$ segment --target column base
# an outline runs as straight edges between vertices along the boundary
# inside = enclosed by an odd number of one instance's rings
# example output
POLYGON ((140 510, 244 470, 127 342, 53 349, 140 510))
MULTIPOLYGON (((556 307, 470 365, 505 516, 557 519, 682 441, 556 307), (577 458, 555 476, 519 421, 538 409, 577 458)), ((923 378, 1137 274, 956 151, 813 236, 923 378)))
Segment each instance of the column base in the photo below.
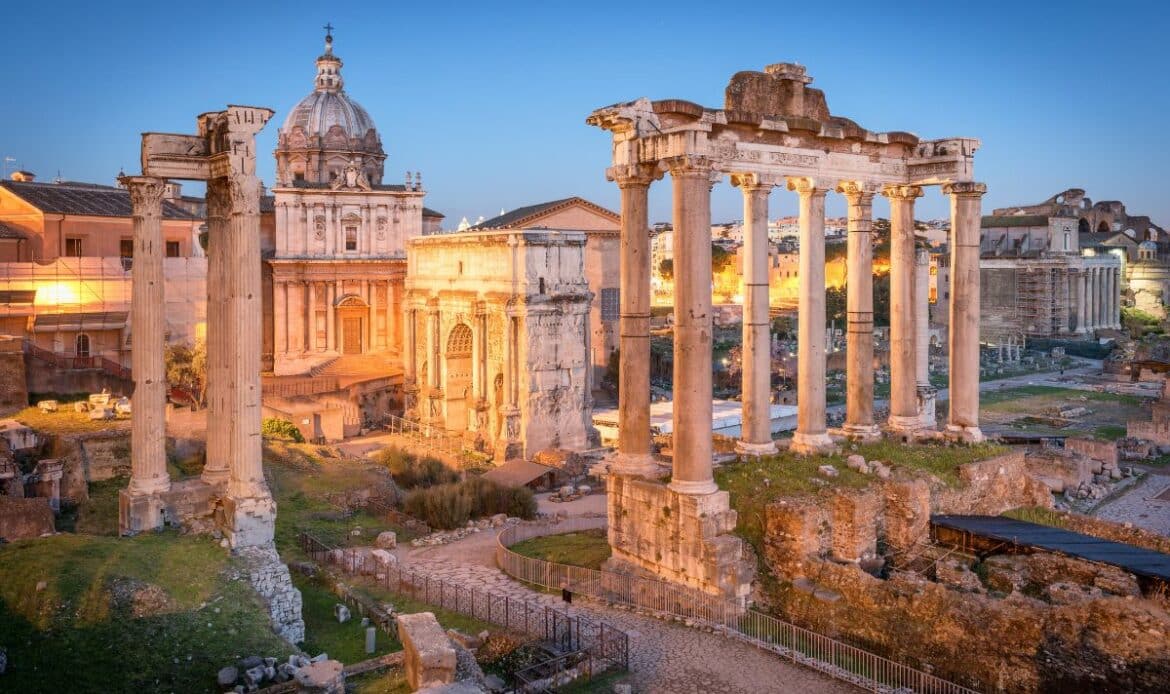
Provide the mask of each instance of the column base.
POLYGON ((978 426, 968 426, 953 424, 947 424, 944 434, 947 438, 953 440, 963 443, 975 444, 985 441, 985 437, 978 426))
POLYGON ((875 424, 851 424, 845 423, 840 430, 841 435, 851 440, 865 443, 879 441, 882 435, 879 427, 875 424))
POLYGON ((226 486, 230 479, 231 474, 230 469, 226 468, 219 470, 207 470, 206 467, 199 477, 202 481, 211 486, 220 487, 226 486))
POLYGON ((163 499, 158 494, 133 494, 124 489, 119 491, 118 503, 119 509, 119 534, 125 536, 132 536, 145 531, 158 530, 164 527, 166 520, 166 505, 163 499))
POLYGON ((911 435, 922 428, 922 419, 918 414, 911 416, 907 416, 889 415, 887 422, 887 427, 888 431, 895 435, 911 435))
POLYGON ((649 479, 654 479, 660 476, 659 466, 651 454, 638 454, 618 452, 609 457, 610 472, 635 477, 643 477, 649 479))
POLYGON ((263 546, 273 542, 276 511, 276 504, 271 496, 245 497, 226 496, 222 498, 223 508, 223 531, 232 548, 263 546))
POLYGON ((741 456, 758 457, 774 455, 778 452, 778 448, 772 440, 765 443, 753 443, 742 440, 738 440, 735 445, 736 453, 741 456))
POLYGON ((793 438, 788 450, 800 455, 810 455, 825 454, 833 452, 836 447, 830 436, 824 432, 811 434, 796 432, 793 438))
POLYGON ((669 483, 668 487, 673 491, 677 493, 695 496, 711 494, 719 491, 717 486, 713 479, 699 481, 674 480, 669 483))

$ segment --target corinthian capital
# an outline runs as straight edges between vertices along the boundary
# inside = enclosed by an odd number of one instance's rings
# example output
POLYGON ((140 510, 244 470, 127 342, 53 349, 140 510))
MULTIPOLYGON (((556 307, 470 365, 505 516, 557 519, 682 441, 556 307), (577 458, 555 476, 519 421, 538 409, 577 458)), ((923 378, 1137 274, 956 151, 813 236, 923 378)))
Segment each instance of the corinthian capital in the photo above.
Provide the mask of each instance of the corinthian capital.
POLYGON ((986 193, 987 189, 986 184, 977 182, 956 182, 943 185, 942 189, 944 194, 965 197, 980 197, 986 193))
POLYGON ((802 196, 823 196, 827 193, 830 186, 823 181, 812 177, 789 177, 787 180, 787 186, 788 190, 796 192, 802 196))
POLYGON ((702 177, 710 180, 713 173, 711 158, 701 155, 688 154, 667 158, 662 161, 673 177, 702 177))
POLYGON ((663 174, 656 164, 631 164, 627 165, 615 165, 606 170, 606 179, 616 183, 620 188, 649 186, 654 181, 662 178, 663 174))
POLYGON ((893 200, 907 200, 912 201, 923 195, 923 189, 919 186, 890 184, 883 187, 881 192, 883 196, 893 200))
POLYGON ((261 184, 259 178, 252 174, 235 173, 226 177, 228 184, 225 188, 228 196, 229 212, 234 213, 239 212, 258 215, 260 211, 260 198, 261 184))
POLYGON ((861 181, 841 181, 837 186, 836 191, 845 196, 850 204, 865 204, 871 202, 875 195, 878 189, 877 184, 861 181))
POLYGON ((165 191, 165 179, 147 176, 121 176, 118 181, 127 188, 131 199, 133 214, 138 215, 153 211, 157 214, 160 210, 165 191))
POLYGON ((730 182, 732 186, 740 188, 746 192, 769 192, 776 184, 772 178, 758 173, 732 173, 730 176, 730 182))

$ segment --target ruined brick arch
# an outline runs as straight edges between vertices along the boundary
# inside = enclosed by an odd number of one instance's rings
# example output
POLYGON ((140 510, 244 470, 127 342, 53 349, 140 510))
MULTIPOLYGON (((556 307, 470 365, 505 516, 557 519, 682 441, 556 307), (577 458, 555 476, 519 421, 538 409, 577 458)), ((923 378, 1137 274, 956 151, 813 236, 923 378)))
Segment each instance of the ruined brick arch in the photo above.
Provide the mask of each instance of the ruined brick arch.
POLYGON ((1097 225, 1097 233, 1108 233, 1110 230, 1110 226, 1108 222, 1103 220, 1097 225))
POLYGON ((1081 218, 1078 223, 1078 233, 1082 234, 1086 234, 1092 231, 1089 221, 1085 218, 1081 218))

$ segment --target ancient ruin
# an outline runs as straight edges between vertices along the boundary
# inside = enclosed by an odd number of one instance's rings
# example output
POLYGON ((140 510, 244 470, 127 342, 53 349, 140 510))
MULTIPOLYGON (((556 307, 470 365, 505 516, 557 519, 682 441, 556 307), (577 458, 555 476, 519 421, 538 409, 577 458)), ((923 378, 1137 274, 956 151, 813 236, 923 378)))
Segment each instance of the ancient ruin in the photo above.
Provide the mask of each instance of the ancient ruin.
POLYGON ((580 232, 510 229, 421 237, 409 242, 404 351, 406 417, 475 442, 480 451, 491 452, 500 463, 517 457, 530 458, 545 448, 585 449, 597 437, 591 422, 590 307, 592 297, 583 269, 586 235, 580 232))
POLYGON ((276 507, 262 469, 260 423, 260 369, 261 319, 259 206, 261 185, 255 171, 255 137, 274 113, 268 108, 230 105, 226 110, 199 115, 196 135, 145 133, 142 140, 142 176, 124 177, 134 206, 134 246, 132 324, 134 330, 133 371, 134 381, 130 484, 119 496, 119 528, 126 535, 210 517, 232 548, 247 555, 250 577, 269 607, 275 629, 292 642, 303 639, 299 592, 292 588, 287 571, 273 547, 276 507), (167 179, 206 180, 209 232, 207 461, 199 478, 172 483, 167 470, 165 417, 167 386, 163 357, 164 340, 162 264, 161 205, 167 179))
POLYGON ((734 513, 712 478, 711 397, 712 393, 710 191, 725 175, 743 191, 746 229, 744 351, 744 454, 773 451, 768 429, 769 390, 767 386, 767 200, 773 187, 784 186, 800 195, 799 419, 791 450, 816 454, 833 448, 825 417, 825 358, 824 203, 829 190, 839 191, 849 201, 848 398, 844 435, 870 439, 880 431, 873 415, 872 284, 869 256, 873 197, 879 193, 890 201, 892 233, 891 304, 891 408, 886 427, 895 434, 911 437, 922 430, 916 346, 914 204, 925 186, 939 186, 951 198, 950 403, 946 435, 964 441, 978 441, 979 317, 979 202, 987 187, 973 180, 973 158, 980 141, 967 138, 924 140, 905 132, 874 133, 829 112, 823 92, 808 86, 812 81, 803 66, 781 62, 761 72, 737 72, 727 87, 724 109, 709 109, 687 101, 640 99, 595 110, 586 121, 613 134, 613 159, 606 176, 618 184, 622 198, 620 389, 621 432, 610 485, 610 538, 615 558, 710 591, 744 595, 752 575, 741 570, 741 556, 727 532, 734 524, 734 513), (636 477, 656 477, 648 421, 650 266, 647 202, 649 186, 668 172, 673 180, 675 299, 673 470, 669 487, 636 477), (654 526, 667 507, 698 515, 690 521, 671 516, 669 525, 694 523, 693 531, 673 540, 694 548, 662 554, 654 526), (720 584, 729 574, 741 582, 734 590, 720 584))

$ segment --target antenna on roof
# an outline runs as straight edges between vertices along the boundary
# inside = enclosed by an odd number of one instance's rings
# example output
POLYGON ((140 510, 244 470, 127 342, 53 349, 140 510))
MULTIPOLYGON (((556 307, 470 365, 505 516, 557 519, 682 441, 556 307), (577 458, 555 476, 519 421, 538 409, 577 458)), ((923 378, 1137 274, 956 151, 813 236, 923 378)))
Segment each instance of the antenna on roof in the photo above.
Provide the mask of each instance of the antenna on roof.
POLYGON ((58 169, 57 174, 53 181, 56 185, 57 184, 63 183, 64 180, 61 175, 61 171, 62 170, 58 169))

